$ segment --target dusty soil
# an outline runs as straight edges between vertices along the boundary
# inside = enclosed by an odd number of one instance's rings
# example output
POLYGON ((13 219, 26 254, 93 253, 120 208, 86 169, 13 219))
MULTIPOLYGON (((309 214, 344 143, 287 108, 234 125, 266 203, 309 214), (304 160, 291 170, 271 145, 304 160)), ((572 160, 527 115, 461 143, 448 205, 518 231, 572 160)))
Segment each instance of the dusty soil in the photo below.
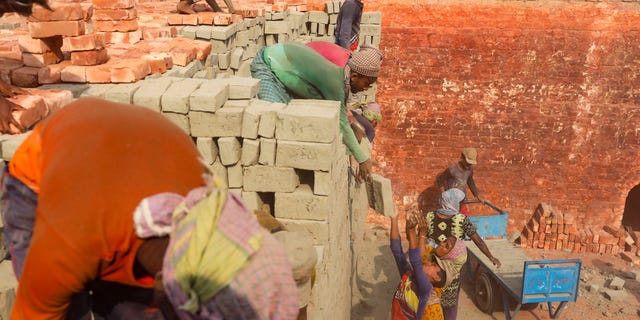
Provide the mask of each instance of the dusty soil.
MULTIPOLYGON (((582 259, 581 277, 577 301, 568 303, 567 307, 560 313, 560 318, 568 320, 597 319, 619 319, 623 320, 640 318, 640 266, 629 264, 618 257, 594 254, 576 254, 567 252, 533 249, 523 249, 531 260, 546 259, 582 259), (615 276, 625 280, 623 297, 616 298, 612 301, 608 300, 601 291, 588 291, 589 284, 594 284, 602 288, 615 276)), ((369 213, 364 239, 364 244, 358 253, 357 263, 358 273, 352 301, 351 319, 389 319, 392 296, 400 279, 389 246, 389 223, 388 218, 369 213)), ((460 296, 458 319, 506 319, 500 303, 491 315, 481 312, 473 303, 473 286, 471 280, 463 278, 463 285, 460 296)), ((521 310, 515 319, 551 319, 545 303, 529 311, 521 310)), ((402 247, 406 248, 408 244, 404 243, 402 247)))

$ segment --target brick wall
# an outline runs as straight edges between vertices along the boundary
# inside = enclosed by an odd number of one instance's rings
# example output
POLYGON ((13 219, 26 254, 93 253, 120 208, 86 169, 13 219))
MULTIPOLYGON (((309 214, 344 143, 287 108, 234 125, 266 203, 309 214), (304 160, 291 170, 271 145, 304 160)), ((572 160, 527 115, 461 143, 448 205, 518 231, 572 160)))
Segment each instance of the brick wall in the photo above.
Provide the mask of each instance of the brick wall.
POLYGON ((414 197, 432 184, 435 176, 441 169, 458 159, 461 148, 474 145, 480 152, 476 174, 479 187, 493 203, 510 213, 510 228, 521 230, 539 202, 546 201, 559 210, 575 215, 578 224, 584 226, 601 226, 609 223, 620 224, 626 196, 630 189, 640 183, 640 171, 637 159, 640 148, 640 32, 640 2, 601 2, 505 1, 490 3, 483 1, 419 1, 415 4, 389 0, 366 2, 365 10, 380 10, 383 16, 381 48, 387 53, 380 78, 377 98, 383 107, 383 119, 374 146, 375 158, 383 167, 377 170, 392 179, 397 203, 402 206, 404 196, 414 197))

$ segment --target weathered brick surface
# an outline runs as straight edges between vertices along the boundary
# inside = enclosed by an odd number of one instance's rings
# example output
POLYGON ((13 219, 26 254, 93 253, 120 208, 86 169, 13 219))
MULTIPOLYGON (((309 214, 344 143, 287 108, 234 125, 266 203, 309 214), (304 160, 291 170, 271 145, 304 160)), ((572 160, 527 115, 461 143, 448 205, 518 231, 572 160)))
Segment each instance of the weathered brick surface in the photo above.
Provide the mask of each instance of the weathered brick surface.
POLYGON ((101 49, 82 51, 77 51, 71 52, 71 62, 73 65, 92 66, 102 64, 108 61, 109 57, 106 49, 103 48, 101 49))
POLYGON ((476 183, 487 199, 510 213, 510 228, 521 230, 537 202, 553 200, 554 206, 575 216, 577 224, 599 226, 620 221, 628 191, 640 182, 640 173, 635 160, 640 150, 640 138, 637 129, 640 118, 637 108, 639 102, 640 72, 634 59, 640 54, 640 33, 636 27, 640 21, 640 10, 619 9, 618 3, 592 2, 503 2, 498 5, 475 2, 444 2, 414 5, 398 1, 392 6, 368 6, 368 10, 382 10, 383 20, 381 49, 386 53, 379 79, 378 101, 382 107, 383 120, 377 129, 373 158, 384 165, 379 172, 392 180, 398 205, 404 195, 434 194, 432 186, 437 173, 458 159, 462 148, 473 145, 479 149, 479 162, 475 169, 476 183))
POLYGON ((61 35, 64 36, 77 36, 85 34, 85 21, 46 21, 44 22, 29 22, 28 27, 31 37, 36 38, 44 38, 61 35))

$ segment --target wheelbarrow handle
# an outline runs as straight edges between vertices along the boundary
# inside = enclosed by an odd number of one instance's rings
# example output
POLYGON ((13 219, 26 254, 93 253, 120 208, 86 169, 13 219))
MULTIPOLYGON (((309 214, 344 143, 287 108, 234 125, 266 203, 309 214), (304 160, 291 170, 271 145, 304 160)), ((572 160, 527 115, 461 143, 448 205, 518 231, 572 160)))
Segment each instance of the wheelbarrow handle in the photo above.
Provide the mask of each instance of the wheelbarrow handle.
POLYGON ((483 200, 485 201, 483 203, 488 206, 500 213, 505 213, 504 211, 493 204, 487 200, 483 200))

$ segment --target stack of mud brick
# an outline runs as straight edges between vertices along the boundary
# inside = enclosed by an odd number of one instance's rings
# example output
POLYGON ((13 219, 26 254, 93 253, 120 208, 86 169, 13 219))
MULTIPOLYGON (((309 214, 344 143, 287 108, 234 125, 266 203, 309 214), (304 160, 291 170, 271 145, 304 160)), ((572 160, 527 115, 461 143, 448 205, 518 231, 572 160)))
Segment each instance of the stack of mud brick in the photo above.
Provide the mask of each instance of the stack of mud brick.
POLYGON ((303 12, 302 10, 306 11, 306 6, 294 6, 290 5, 285 2, 277 2, 277 3, 265 6, 265 15, 264 32, 266 45, 272 45, 281 42, 292 41, 297 40, 300 35, 307 34, 307 27, 306 23, 308 16, 308 12, 303 12))
POLYGON ((197 76, 209 79, 230 76, 250 77, 249 67, 259 48, 264 46, 263 27, 264 18, 262 10, 239 9, 240 14, 233 14, 209 12, 200 12, 194 15, 173 14, 168 16, 168 23, 177 28, 179 36, 208 42, 211 46, 211 54, 205 62, 205 71, 197 76))
MULTIPOLYGON (((340 103, 335 101, 293 100, 287 105, 255 99, 259 88, 259 79, 235 77, 212 79, 165 77, 149 78, 132 84, 106 84, 99 90, 97 85, 81 94, 143 106, 161 113, 193 137, 204 160, 216 174, 226 182, 230 191, 239 194, 252 211, 268 204, 273 215, 290 229, 305 232, 312 238, 320 258, 310 309, 311 318, 323 319, 335 314, 334 306, 339 305, 342 310, 349 310, 350 283, 349 279, 351 266, 350 251, 344 247, 350 240, 347 193, 347 158, 339 129, 339 117, 340 103)), ((339 318, 348 318, 349 314, 342 314, 339 318)))
POLYGON ((591 227, 579 227, 576 223, 575 218, 569 214, 563 213, 546 203, 540 203, 535 210, 531 219, 526 225, 521 233, 520 242, 522 247, 570 251, 580 253, 586 252, 604 254, 617 254, 635 249, 634 253, 637 253, 637 248, 633 247, 634 242, 623 230, 608 225, 601 228, 591 227))

